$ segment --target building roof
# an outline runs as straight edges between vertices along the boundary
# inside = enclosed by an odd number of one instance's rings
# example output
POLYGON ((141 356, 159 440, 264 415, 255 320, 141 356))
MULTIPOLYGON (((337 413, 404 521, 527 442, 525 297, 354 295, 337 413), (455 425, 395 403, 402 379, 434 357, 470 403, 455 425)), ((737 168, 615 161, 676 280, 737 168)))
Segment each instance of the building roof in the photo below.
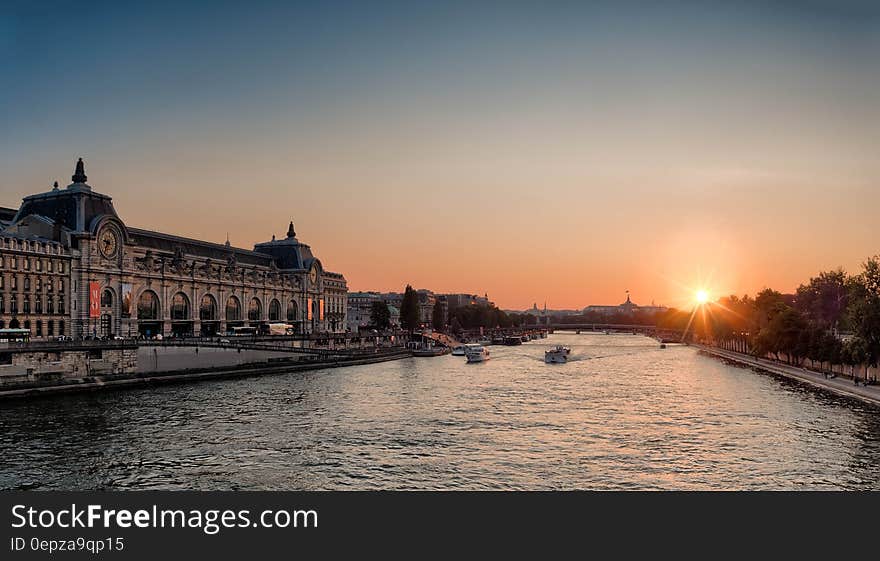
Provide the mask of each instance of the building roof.
POLYGON ((41 215, 64 227, 73 232, 85 232, 98 216, 112 216, 119 219, 113 206, 111 197, 92 191, 91 187, 85 183, 86 178, 82 158, 76 163, 76 170, 72 178, 74 182, 64 189, 54 188, 50 191, 36 194, 25 197, 11 222, 17 222, 26 216, 35 215, 41 215))
POLYGON ((153 231, 136 228, 128 227, 128 232, 132 238, 132 242, 140 246, 160 251, 173 252, 179 247, 186 255, 194 255, 224 262, 230 255, 235 255, 236 261, 241 264, 269 266, 272 260, 272 256, 269 255, 227 245, 199 240, 153 231))

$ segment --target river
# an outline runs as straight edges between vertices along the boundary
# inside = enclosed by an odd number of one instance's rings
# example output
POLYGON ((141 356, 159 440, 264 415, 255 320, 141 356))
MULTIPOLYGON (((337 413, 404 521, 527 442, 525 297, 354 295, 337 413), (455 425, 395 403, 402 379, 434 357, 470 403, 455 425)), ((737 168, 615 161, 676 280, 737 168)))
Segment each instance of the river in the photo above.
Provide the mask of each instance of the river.
POLYGON ((880 416, 877 408, 720 361, 683 345, 661 349, 654 340, 634 335, 557 333, 545 339, 514 347, 491 346, 491 361, 467 365, 463 357, 421 358, 328 370, 0 402, 0 489, 136 490, 159 489, 240 490, 500 489, 880 489, 880 416), (544 365, 543 350, 555 344, 571 346, 574 360, 564 365, 544 365))

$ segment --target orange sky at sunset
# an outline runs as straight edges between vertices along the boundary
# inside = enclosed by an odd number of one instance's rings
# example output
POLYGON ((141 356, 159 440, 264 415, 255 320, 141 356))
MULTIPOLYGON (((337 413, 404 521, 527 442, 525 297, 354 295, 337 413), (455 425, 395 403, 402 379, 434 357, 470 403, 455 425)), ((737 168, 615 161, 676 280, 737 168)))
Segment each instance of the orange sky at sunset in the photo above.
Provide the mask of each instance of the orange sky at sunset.
MULTIPOLYGON (((246 247, 284 234, 289 219, 328 269, 344 273, 352 290, 402 290, 406 283, 440 292, 486 292, 501 308, 522 309, 536 303, 558 309, 623 302, 627 288, 638 304, 686 305, 701 283, 714 295, 752 293, 766 286, 789 292, 818 271, 841 266, 854 273, 865 258, 880 252, 880 183, 877 33, 854 18, 838 21, 811 15, 690 10, 686 20, 665 12, 653 19, 572 7, 585 13, 504 14, 473 12, 380 22, 333 14, 334 25, 311 25, 301 36, 263 16, 257 29, 245 13, 223 18, 191 39, 138 13, 105 29, 95 13, 87 20, 96 50, 83 53, 54 50, 8 63, 17 87, 0 95, 0 106, 11 108, 0 152, 0 206, 18 206, 22 197, 69 181, 76 157, 84 157, 90 185, 111 197, 126 224, 220 242, 246 247), (148 38, 152 51, 135 48, 148 38)), ((56 23, 40 21, 41 34, 68 25, 61 16, 56 23)))

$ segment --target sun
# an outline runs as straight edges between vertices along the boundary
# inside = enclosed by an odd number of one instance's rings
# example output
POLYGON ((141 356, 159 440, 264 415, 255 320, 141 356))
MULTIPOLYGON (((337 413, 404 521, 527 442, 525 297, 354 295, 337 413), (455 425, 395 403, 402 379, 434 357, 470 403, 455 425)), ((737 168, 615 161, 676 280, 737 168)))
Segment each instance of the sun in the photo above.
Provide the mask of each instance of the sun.
POLYGON ((710 297, 709 298, 709 293, 705 290, 696 290, 695 299, 698 304, 704 304, 708 302, 710 297))

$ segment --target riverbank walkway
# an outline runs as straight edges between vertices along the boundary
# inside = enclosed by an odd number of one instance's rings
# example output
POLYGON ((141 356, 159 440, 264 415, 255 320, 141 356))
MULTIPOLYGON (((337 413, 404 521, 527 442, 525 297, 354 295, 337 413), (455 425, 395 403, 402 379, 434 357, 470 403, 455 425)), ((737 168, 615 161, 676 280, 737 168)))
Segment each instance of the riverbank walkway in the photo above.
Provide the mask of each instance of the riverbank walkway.
POLYGON ((703 345, 695 344, 693 346, 708 354, 789 378, 793 379, 849 397, 854 398, 880 407, 880 386, 874 385, 867 386, 854 384, 852 378, 842 377, 826 378, 822 373, 796 366, 789 365, 740 353, 703 345))

